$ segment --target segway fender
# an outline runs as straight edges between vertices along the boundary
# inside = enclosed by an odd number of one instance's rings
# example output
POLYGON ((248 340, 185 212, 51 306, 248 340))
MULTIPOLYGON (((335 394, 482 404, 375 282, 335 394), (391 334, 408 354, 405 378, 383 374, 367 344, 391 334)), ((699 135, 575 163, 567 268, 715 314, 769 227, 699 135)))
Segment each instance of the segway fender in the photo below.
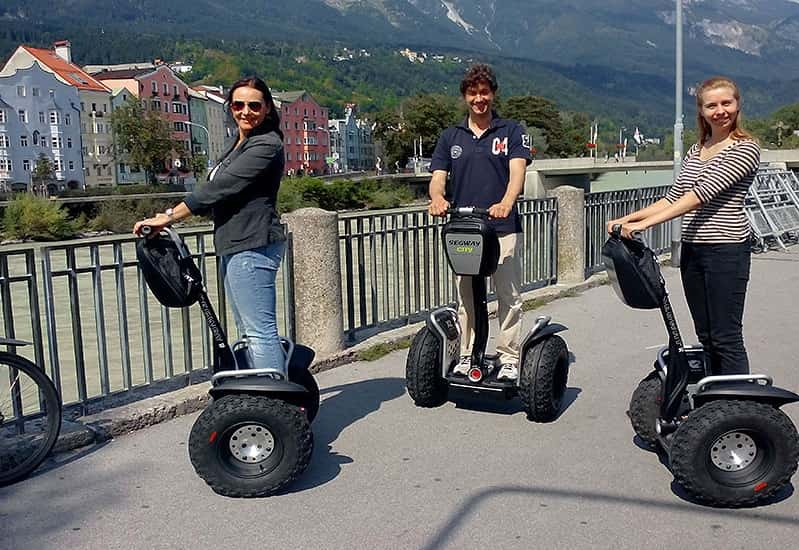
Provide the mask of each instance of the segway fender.
POLYGON ((301 398, 307 391, 303 386, 286 380, 278 380, 265 376, 246 376, 232 377, 220 379, 216 385, 209 390, 209 394, 215 399, 230 394, 247 394, 267 396, 292 402, 294 398, 301 398))
POLYGON ((735 382, 733 383, 715 384, 693 395, 693 405, 698 407, 710 401, 719 399, 756 401, 768 404, 778 408, 786 404, 799 401, 799 394, 775 386, 746 382, 735 382))
POLYGON ((537 329, 534 327, 527 336, 523 342, 521 348, 521 355, 522 357, 535 345, 539 342, 552 335, 569 329, 567 327, 559 323, 549 323, 542 327, 544 328, 537 329))

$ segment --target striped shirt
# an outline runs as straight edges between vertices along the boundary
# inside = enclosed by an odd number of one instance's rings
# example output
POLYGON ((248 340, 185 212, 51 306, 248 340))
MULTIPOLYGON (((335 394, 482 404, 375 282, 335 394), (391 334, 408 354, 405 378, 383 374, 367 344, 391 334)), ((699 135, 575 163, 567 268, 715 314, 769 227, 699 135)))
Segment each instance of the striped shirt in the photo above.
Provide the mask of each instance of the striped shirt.
POLYGON ((686 242, 712 244, 746 242, 750 237, 750 227, 744 211, 744 201, 749 187, 752 183, 760 161, 760 147, 753 140, 743 140, 735 142, 707 160, 700 159, 700 145, 694 144, 686 155, 677 178, 665 197, 671 204, 687 193, 693 191, 703 204, 700 208, 684 214, 682 224, 682 240, 686 242))

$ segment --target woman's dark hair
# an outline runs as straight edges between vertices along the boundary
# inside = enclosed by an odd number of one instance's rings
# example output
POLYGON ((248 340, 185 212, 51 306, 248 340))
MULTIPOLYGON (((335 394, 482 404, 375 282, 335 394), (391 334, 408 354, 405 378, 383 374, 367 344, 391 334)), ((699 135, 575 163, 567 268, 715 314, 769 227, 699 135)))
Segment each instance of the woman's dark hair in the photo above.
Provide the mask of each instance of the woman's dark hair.
POLYGON ((226 100, 227 109, 230 109, 234 91, 238 88, 243 87, 250 87, 260 91, 263 94, 266 106, 270 109, 264 120, 253 132, 260 133, 275 131, 283 141, 284 136, 280 126, 280 119, 278 110, 276 106, 269 88, 263 80, 255 76, 248 76, 239 80, 232 85, 228 93, 226 100))
POLYGON ((498 88, 496 77, 492 69, 489 65, 482 63, 478 63, 469 67, 462 80, 460 85, 460 89, 462 96, 470 88, 477 85, 482 82, 487 82, 492 92, 496 92, 498 88))

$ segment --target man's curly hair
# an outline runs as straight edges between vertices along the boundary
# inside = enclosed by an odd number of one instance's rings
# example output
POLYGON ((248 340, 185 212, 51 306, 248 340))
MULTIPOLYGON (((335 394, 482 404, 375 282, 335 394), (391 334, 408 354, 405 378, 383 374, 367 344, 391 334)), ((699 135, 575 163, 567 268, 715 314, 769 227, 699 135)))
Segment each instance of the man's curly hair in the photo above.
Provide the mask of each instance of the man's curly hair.
POLYGON ((461 94, 464 95, 468 88, 478 85, 481 82, 487 82, 492 92, 496 92, 498 88, 497 80, 492 68, 488 65, 483 63, 478 63, 469 67, 464 76, 461 82, 460 87, 461 94))

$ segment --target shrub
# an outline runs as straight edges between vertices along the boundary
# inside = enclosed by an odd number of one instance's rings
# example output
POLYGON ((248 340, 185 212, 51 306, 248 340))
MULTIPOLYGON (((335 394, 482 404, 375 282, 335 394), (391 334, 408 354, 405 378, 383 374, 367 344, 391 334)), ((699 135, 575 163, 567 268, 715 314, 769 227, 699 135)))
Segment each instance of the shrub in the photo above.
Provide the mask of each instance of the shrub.
POLYGON ((28 194, 24 194, 13 199, 6 207, 3 217, 3 233, 7 238, 29 240, 56 240, 70 238, 76 233, 75 223, 69 220, 68 213, 57 204, 45 199, 28 194))

